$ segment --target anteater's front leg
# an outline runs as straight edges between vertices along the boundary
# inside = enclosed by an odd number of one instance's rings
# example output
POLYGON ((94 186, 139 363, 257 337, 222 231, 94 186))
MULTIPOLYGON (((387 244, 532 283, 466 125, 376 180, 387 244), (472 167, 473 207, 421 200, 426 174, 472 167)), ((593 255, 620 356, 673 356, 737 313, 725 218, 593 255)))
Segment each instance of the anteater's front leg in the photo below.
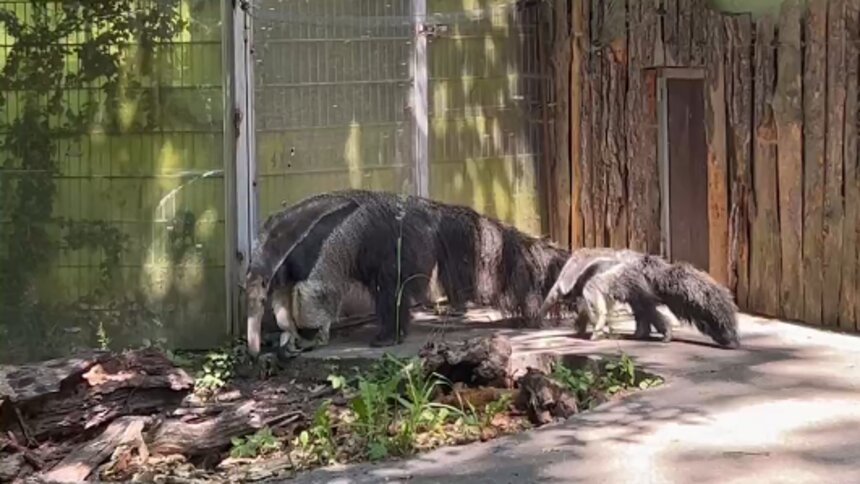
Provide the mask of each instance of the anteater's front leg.
POLYGON ((281 331, 278 350, 278 355, 285 358, 291 358, 301 353, 303 347, 307 347, 311 344, 300 336, 294 315, 292 302, 295 289, 294 285, 290 284, 274 288, 272 295, 272 309, 278 326, 281 331))
POLYGON ((593 323, 593 328, 591 336, 591 340, 598 340, 602 338, 606 328, 606 324, 609 308, 609 304, 606 297, 600 291, 592 290, 587 290, 583 293, 586 300, 590 318, 593 323))

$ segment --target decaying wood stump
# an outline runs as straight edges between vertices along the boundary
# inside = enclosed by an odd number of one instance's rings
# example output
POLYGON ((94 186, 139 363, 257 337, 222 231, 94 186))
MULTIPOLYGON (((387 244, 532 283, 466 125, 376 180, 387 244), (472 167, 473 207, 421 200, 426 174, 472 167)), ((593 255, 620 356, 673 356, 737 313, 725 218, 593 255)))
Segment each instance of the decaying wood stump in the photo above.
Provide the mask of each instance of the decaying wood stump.
POLYGON ((526 412, 531 422, 536 425, 543 425, 556 420, 563 420, 577 413, 578 409, 576 397, 541 371, 530 368, 517 382, 519 390, 515 403, 518 408, 526 412))
POLYGON ((154 454, 182 454, 188 456, 202 455, 228 446, 232 438, 245 435, 266 426, 274 427, 294 421, 304 416, 301 412, 293 410, 296 405, 292 402, 261 402, 253 400, 247 400, 226 407, 220 412, 195 421, 169 419, 162 422, 149 433, 147 440, 149 450, 154 454))
POLYGON ((184 370, 177 368, 161 353, 154 349, 142 349, 115 354, 96 352, 73 358, 58 359, 30 365, 0 367, 0 430, 13 432, 28 442, 82 436, 119 417, 129 415, 145 415, 178 407, 195 382, 184 370))
POLYGON ((508 338, 501 335, 495 335, 491 337, 477 337, 455 342, 437 341, 430 342, 418 353, 424 362, 425 369, 430 372, 435 372, 449 379, 453 382, 462 382, 469 385, 502 387, 507 388, 512 387, 511 368, 511 361, 512 347, 508 338))

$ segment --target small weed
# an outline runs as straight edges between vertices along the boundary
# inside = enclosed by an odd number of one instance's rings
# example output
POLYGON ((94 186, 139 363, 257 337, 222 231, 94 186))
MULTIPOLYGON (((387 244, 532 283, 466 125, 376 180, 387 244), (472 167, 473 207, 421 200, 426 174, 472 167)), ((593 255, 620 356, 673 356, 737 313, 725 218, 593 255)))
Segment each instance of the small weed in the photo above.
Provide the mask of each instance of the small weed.
MULTIPOLYGON (((421 360, 417 358, 406 360, 387 354, 366 372, 357 374, 352 385, 343 375, 329 375, 328 380, 334 389, 339 389, 350 395, 349 408, 354 418, 349 424, 350 430, 357 436, 368 459, 377 460, 393 455, 405 455, 413 452, 418 434, 436 429, 451 417, 463 413, 456 408, 433 401, 438 388, 449 383, 438 375, 426 375, 421 360)), ((310 444, 312 435, 307 437, 310 444)))
POLYGON ((597 372, 583 369, 572 370, 563 364, 557 364, 553 365, 550 376, 557 381, 575 393, 577 400, 583 408, 591 408, 598 402, 598 398, 605 394, 612 395, 624 390, 632 388, 638 388, 642 389, 652 387, 662 383, 662 379, 656 376, 640 375, 637 371, 634 360, 626 353, 622 353, 619 359, 609 361, 602 366, 601 370, 597 372))
POLYGON ((389 449, 394 445, 390 442, 389 430, 395 419, 395 410, 392 404, 401 380, 400 374, 394 373, 383 379, 358 376, 356 393, 349 403, 350 408, 355 415, 353 429, 366 444, 368 448, 368 457, 374 460, 387 456, 389 449))
POLYGON ((348 383, 345 377, 341 375, 333 374, 328 376, 327 380, 329 381, 332 386, 333 390, 339 390, 347 388, 348 383))
POLYGON ((104 325, 101 321, 98 323, 97 334, 97 339, 100 350, 108 350, 110 345, 110 339, 105 329, 104 325))
POLYGON ((577 401, 582 408, 590 408, 597 379, 593 371, 580 369, 573 370, 562 364, 553 364, 550 377, 569 389, 576 395, 577 401))
POLYGON ((335 462, 337 450, 332 428, 333 424, 329 411, 331 404, 331 400, 324 400, 314 413, 310 427, 302 432, 294 439, 293 444, 294 448, 298 449, 303 459, 317 462, 323 465, 327 465, 331 463, 335 462))
POLYGON ((484 427, 490 425, 494 418, 507 410, 511 402, 512 398, 511 394, 503 394, 499 399, 486 404, 484 410, 484 422, 483 420, 484 427))
POLYGON ((233 353, 229 351, 214 351, 207 354, 201 369, 198 374, 195 380, 195 392, 210 394, 215 392, 222 388, 231 380, 234 375, 234 367, 236 363, 236 359, 233 353))
POLYGON ((405 390, 404 395, 396 395, 396 399, 402 409, 402 417, 398 429, 397 440, 401 453, 407 453, 412 451, 417 436, 420 432, 436 429, 451 416, 461 414, 460 410, 450 406, 433 401, 437 388, 443 385, 451 385, 444 378, 435 374, 426 376, 420 359, 413 359, 404 365, 401 370, 405 376, 405 390))
POLYGON ((477 408, 468 400, 464 401, 460 400, 460 405, 463 409, 461 415, 466 426, 476 428, 480 430, 490 427, 495 417, 507 409, 512 399, 511 394, 503 394, 499 399, 486 403, 482 411, 477 408))
POLYGON ((269 427, 263 427, 253 434, 246 437, 236 437, 231 440, 232 445, 230 456, 234 458, 252 458, 271 453, 280 450, 281 445, 274 435, 269 427))

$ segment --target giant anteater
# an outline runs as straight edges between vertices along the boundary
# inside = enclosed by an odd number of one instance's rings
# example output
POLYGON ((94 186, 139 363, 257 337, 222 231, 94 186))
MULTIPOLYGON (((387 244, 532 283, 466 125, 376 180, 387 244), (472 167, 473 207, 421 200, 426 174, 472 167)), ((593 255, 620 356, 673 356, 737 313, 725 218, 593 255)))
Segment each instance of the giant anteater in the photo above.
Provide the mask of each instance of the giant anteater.
MULTIPOLYGON (((636 323, 635 337, 644 338, 649 336, 651 324, 662 334, 664 341, 670 341, 672 337, 670 324, 657 309, 658 304, 664 304, 681 320, 692 324, 702 333, 709 336, 721 346, 736 349, 739 345, 737 330, 737 308, 729 290, 715 281, 707 274, 684 262, 670 263, 659 257, 630 250, 619 250, 604 248, 588 248, 574 251, 545 300, 539 312, 542 317, 559 300, 575 307, 585 305, 584 315, 591 319, 594 327, 591 338, 598 338, 605 327, 606 317, 615 301, 630 304, 636 323)), ((580 332, 585 329, 581 318, 578 325, 580 332)))
POLYGON ((420 197, 368 190, 342 190, 309 197, 269 217, 261 228, 246 277, 246 291, 248 299, 248 347, 252 355, 259 354, 261 322, 265 302, 270 299, 282 334, 281 345, 289 354, 314 344, 325 344, 341 299, 358 284, 372 298, 381 327, 371 344, 377 346, 395 345, 406 332, 410 320, 409 305, 426 297, 430 275, 435 269, 439 284, 453 307, 460 310, 469 302, 495 307, 510 316, 520 317, 528 324, 537 324, 540 305, 570 254, 546 239, 529 236, 513 227, 466 207, 447 204, 420 197), (315 343, 304 341, 296 332, 299 327, 318 330, 315 343))

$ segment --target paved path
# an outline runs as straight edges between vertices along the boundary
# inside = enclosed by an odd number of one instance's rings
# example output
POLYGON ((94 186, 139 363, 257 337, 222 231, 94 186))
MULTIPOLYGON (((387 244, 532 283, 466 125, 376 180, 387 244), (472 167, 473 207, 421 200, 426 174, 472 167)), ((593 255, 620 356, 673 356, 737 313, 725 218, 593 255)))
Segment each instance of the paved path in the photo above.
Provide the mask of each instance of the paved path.
POLYGON ((622 341, 591 342, 574 339, 562 331, 514 332, 517 352, 556 349, 561 352, 613 354, 622 348, 648 369, 665 376, 668 382, 661 387, 635 394, 558 424, 485 443, 442 449, 399 462, 320 469, 300 476, 293 482, 368 483, 374 482, 507 483, 554 482, 581 483, 860 483, 860 338, 817 331, 792 325, 744 316, 741 321, 742 349, 733 351, 710 347, 707 339, 689 330, 678 331, 674 343, 622 341))

